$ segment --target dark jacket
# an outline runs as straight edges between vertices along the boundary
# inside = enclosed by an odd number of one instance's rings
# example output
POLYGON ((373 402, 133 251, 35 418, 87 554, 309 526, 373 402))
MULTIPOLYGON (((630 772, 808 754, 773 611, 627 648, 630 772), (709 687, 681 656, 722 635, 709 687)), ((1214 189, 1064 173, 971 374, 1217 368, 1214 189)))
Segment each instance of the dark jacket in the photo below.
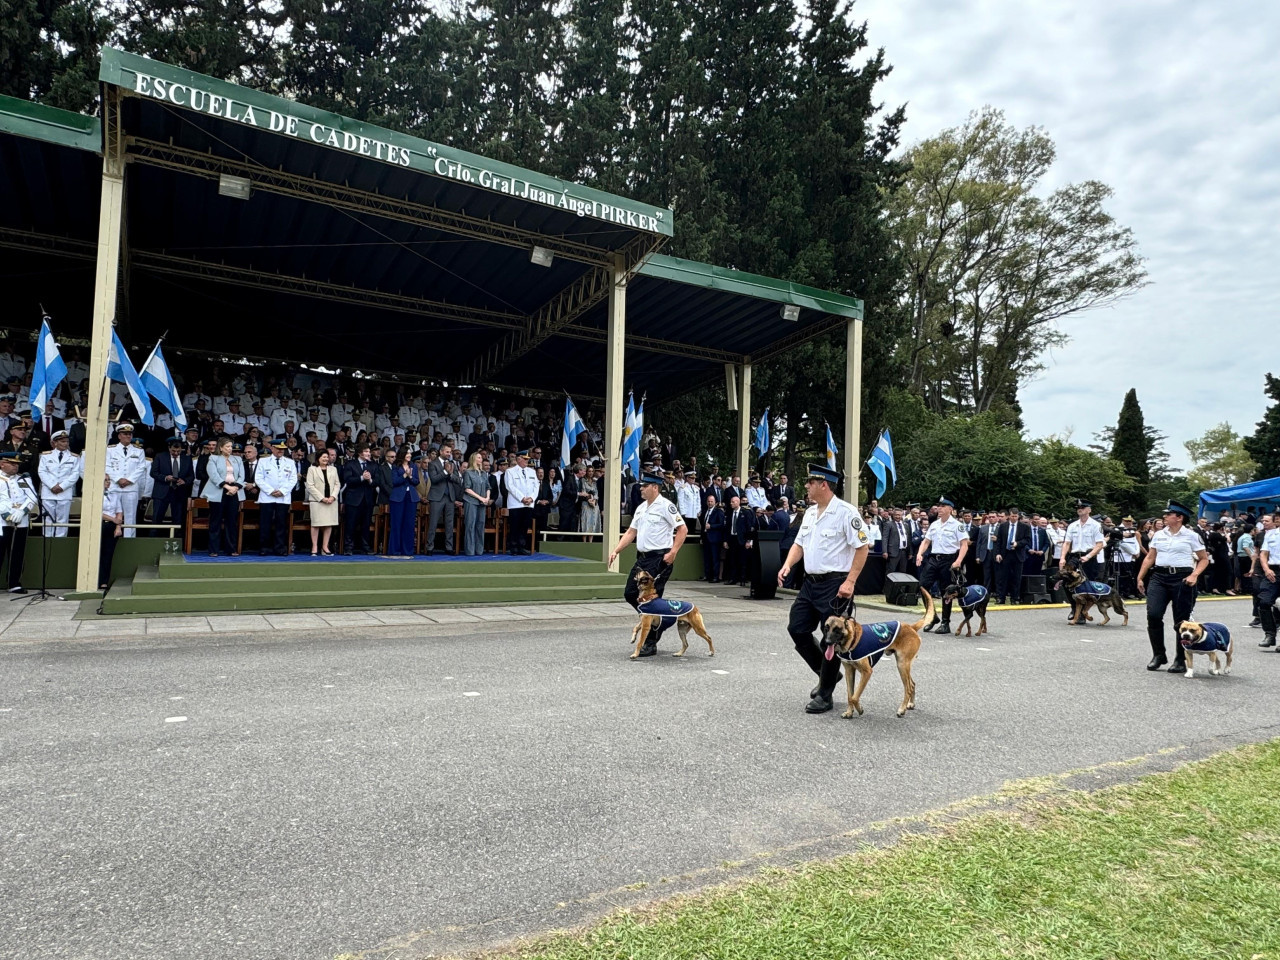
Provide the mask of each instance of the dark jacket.
POLYGON ((576 520, 579 509, 580 482, 575 474, 571 472, 564 477, 558 504, 561 529, 576 529, 576 520))
POLYGON ((911 549, 910 539, 912 526, 909 520, 905 519, 902 521, 906 542, 899 537, 897 523, 891 519, 880 522, 881 542, 885 555, 890 558, 895 558, 904 553, 909 553, 911 549))
POLYGON ((343 499, 345 504, 352 506, 372 505, 377 502, 378 482, 378 465, 370 461, 364 461, 357 459, 344 464, 340 472, 341 481, 344 485, 343 499), (371 476, 369 480, 362 479, 362 475, 367 469, 371 476))
POLYGON ((748 507, 741 507, 738 514, 737 533, 733 533, 734 510, 725 508, 725 536, 727 542, 743 545, 754 540, 754 535, 758 527, 754 511, 748 507))
POLYGON ((451 471, 446 471, 443 460, 437 458, 428 465, 427 472, 431 485, 428 497, 429 502, 455 502, 462 499, 460 471, 455 463, 451 471))
POLYGON ((704 541, 709 544, 716 545, 724 542, 725 536, 725 510, 718 505, 704 511, 702 520, 704 529, 702 536, 704 541))
POLYGON ((783 497, 787 499, 789 506, 794 506, 796 501, 796 496, 794 484, 788 483, 787 485, 779 484, 772 486, 769 490, 769 498, 776 506, 783 497))
MULTIPOLYGON (((1015 544, 1013 552, 1018 560, 1025 560, 1030 541, 1030 525, 1026 522, 1019 520, 1013 533, 1015 544)), ((995 548, 997 560, 1009 552, 1010 522, 1006 521, 998 524, 995 548)))
MULTIPOLYGON (((390 474, 391 482, 390 502, 400 502, 405 501, 416 504, 421 498, 417 487, 419 480, 419 471, 417 465, 411 464, 408 476, 407 477, 402 466, 398 465, 394 468, 387 467, 390 474)), ((434 481, 431 490, 435 491, 434 481)))
POLYGON ((183 496, 191 496, 194 483, 194 464, 187 454, 179 454, 176 464, 167 449, 156 454, 149 473, 154 481, 152 498, 156 500, 164 499, 170 492, 170 483, 164 478, 171 476, 184 483, 173 488, 183 496))

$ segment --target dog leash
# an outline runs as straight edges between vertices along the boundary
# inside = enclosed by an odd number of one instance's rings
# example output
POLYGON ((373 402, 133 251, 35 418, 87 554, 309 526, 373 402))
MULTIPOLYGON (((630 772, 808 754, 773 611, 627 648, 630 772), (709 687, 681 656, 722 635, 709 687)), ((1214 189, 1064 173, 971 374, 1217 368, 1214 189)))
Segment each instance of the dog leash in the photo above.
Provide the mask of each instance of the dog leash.
POLYGON ((833 606, 833 613, 837 616, 843 617, 849 619, 857 620, 857 608, 855 596, 851 596, 844 601, 833 606))

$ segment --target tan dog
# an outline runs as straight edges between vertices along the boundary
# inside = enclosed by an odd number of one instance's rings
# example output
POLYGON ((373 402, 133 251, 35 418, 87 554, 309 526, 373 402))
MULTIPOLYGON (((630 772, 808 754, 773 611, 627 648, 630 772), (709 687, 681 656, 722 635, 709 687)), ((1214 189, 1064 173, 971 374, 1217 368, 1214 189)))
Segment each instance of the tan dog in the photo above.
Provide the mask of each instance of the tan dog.
POLYGON ((1129 615, 1120 596, 1107 585, 1088 581, 1083 571, 1075 560, 1068 560, 1061 567, 1059 584, 1066 587, 1071 599, 1073 614, 1070 622, 1074 625, 1079 623, 1082 616, 1089 622, 1093 619, 1089 612, 1090 608, 1095 608, 1103 615, 1102 626, 1110 622, 1109 609, 1123 616, 1123 625, 1128 626, 1129 615), (1103 589, 1105 593, 1089 592, 1103 589))
POLYGON ((1211 665, 1210 675, 1228 675, 1232 665, 1234 642, 1227 627, 1219 623, 1200 623, 1188 620, 1180 622, 1177 626, 1178 642, 1185 658, 1186 668, 1184 677, 1193 678, 1193 654, 1208 655, 1211 665), (1225 654, 1225 666, 1219 661, 1219 653, 1225 654))
POLYGON ((673 656, 682 657, 688 648, 687 635, 691 629, 707 642, 710 656, 716 655, 712 639, 706 630, 702 616, 697 606, 691 603, 678 601, 665 601, 656 593, 653 576, 641 569, 634 578, 639 590, 640 619, 633 630, 632 638, 635 642, 634 650, 629 659, 638 659, 642 647, 652 628, 663 619, 675 619, 682 644, 681 650, 673 656), (665 604, 665 609, 657 609, 665 604))
POLYGON ((850 617, 831 616, 824 622, 821 643, 824 657, 829 660, 837 656, 843 660, 849 708, 841 715, 847 719, 864 712, 859 701, 873 671, 874 662, 887 652, 894 655, 903 685, 903 698, 897 712, 898 717, 904 716, 906 711, 915 707, 915 683, 910 669, 921 645, 920 629, 933 618, 934 604, 929 591, 922 591, 927 606, 923 618, 913 624, 896 621, 863 625, 850 617), (856 690, 854 682, 855 671, 859 675, 856 690))

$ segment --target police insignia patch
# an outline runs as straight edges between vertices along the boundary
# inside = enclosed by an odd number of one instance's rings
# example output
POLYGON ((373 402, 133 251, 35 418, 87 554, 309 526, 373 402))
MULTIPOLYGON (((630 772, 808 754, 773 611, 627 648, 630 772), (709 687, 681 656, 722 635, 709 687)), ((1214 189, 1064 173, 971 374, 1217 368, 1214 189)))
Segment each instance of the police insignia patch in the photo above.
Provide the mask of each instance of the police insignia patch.
POLYGON ((855 512, 852 517, 851 523, 854 530, 861 530, 863 525, 860 517, 855 512))

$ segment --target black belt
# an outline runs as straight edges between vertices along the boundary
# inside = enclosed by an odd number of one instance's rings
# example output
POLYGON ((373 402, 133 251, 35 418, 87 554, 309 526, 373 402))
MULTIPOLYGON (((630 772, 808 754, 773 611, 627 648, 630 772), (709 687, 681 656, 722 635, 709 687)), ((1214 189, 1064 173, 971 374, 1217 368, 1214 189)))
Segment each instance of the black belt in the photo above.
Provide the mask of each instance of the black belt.
POLYGON ((847 572, 841 572, 834 571, 830 572, 815 574, 805 574, 805 580, 809 582, 818 582, 831 580, 839 578, 844 578, 848 576, 847 572))
POLYGON ((931 553, 930 556, 935 559, 942 560, 950 560, 958 556, 958 553, 955 552, 951 553, 931 553))
POLYGON ((1155 572, 1168 575, 1173 575, 1185 577, 1191 573, 1194 568, 1188 567, 1180 567, 1158 566, 1152 568, 1155 572))
POLYGON ((637 558, 646 558, 654 556, 665 556, 665 554, 670 548, 662 549, 650 551, 637 551, 637 558))

